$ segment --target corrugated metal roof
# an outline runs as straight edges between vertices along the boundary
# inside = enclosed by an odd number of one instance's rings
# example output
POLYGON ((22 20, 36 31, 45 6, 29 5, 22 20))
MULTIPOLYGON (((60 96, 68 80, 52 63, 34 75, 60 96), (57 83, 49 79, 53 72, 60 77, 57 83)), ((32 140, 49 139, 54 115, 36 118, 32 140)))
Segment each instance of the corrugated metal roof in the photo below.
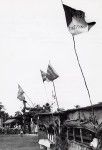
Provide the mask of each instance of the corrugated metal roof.
POLYGON ((89 110, 87 111, 91 110, 93 109, 91 108, 96 109, 102 108, 102 103, 97 103, 99 104, 95 104, 91 106, 92 105, 89 106, 77 108, 69 109, 63 111, 57 112, 55 112, 51 113, 53 112, 45 113, 40 113, 36 114, 39 115, 42 116, 40 115, 44 116, 51 115, 55 115, 53 116, 62 114, 71 113, 76 111, 85 110, 89 110))
POLYGON ((80 110, 91 110, 93 107, 93 109, 97 109, 102 108, 102 102, 99 102, 101 103, 91 105, 89 106, 76 108, 66 110, 63 112, 70 112, 80 110))

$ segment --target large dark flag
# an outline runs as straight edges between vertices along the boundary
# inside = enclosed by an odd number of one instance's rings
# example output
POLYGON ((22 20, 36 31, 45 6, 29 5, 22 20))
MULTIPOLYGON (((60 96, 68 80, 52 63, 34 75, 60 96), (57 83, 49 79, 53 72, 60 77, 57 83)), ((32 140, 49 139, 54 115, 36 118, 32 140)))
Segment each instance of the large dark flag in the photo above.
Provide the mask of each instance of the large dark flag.
POLYGON ((17 98, 22 101, 26 100, 25 99, 24 92, 20 85, 18 83, 18 91, 17 98))
POLYGON ((85 12, 82 12, 84 11, 74 9, 64 4, 63 3, 64 13, 65 11, 66 22, 70 32, 73 36, 81 33, 89 31, 93 25, 94 26, 96 23, 97 22, 89 22, 89 23, 85 21, 85 12))
POLYGON ((50 80, 48 81, 52 81, 58 78, 59 76, 51 65, 49 63, 47 70, 47 78, 50 80))

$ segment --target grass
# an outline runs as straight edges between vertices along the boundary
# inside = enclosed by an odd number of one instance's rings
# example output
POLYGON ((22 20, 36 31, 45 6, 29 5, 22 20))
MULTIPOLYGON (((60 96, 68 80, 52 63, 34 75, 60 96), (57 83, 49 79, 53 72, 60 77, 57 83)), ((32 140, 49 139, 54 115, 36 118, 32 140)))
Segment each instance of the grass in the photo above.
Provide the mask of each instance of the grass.
POLYGON ((0 135, 0 150, 40 150, 39 147, 38 143, 37 142, 37 136, 31 135, 25 135, 22 137, 19 135, 0 135))

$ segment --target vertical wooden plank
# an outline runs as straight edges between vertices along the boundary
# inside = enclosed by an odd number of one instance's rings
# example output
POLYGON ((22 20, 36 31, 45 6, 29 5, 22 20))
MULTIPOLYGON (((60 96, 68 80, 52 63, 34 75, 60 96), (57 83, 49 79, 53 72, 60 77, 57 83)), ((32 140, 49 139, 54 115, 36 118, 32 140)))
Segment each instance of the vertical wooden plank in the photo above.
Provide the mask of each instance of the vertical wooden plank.
POLYGON ((80 133, 81 141, 83 144, 83 138, 82 133, 82 129, 80 127, 80 133))
POLYGON ((67 144, 69 141, 69 132, 67 127, 67 144))
POLYGON ((73 128, 73 139, 75 142, 75 128, 73 128))

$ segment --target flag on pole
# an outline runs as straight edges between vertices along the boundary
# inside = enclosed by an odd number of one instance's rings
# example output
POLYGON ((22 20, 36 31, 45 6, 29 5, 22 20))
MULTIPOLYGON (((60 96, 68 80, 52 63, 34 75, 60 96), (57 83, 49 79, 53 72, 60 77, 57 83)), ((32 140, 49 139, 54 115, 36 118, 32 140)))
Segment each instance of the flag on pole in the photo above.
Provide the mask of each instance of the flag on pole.
POLYGON ((48 80, 47 77, 46 73, 44 71, 40 70, 43 82, 47 80, 48 80))
POLYGON ((47 74, 46 74, 48 79, 50 80, 48 81, 52 81, 58 78, 59 76, 51 65, 49 63, 47 70, 47 74))
POLYGON ((18 91, 17 98, 22 101, 26 100, 25 99, 24 92, 20 85, 18 83, 18 91))
POLYGON ((85 12, 82 12, 84 11, 74 9, 64 4, 63 5, 64 11, 65 13, 66 21, 68 28, 70 32, 73 36, 81 33, 89 31, 91 28, 93 26, 97 23, 95 22, 91 22, 87 23, 85 20, 85 12))

